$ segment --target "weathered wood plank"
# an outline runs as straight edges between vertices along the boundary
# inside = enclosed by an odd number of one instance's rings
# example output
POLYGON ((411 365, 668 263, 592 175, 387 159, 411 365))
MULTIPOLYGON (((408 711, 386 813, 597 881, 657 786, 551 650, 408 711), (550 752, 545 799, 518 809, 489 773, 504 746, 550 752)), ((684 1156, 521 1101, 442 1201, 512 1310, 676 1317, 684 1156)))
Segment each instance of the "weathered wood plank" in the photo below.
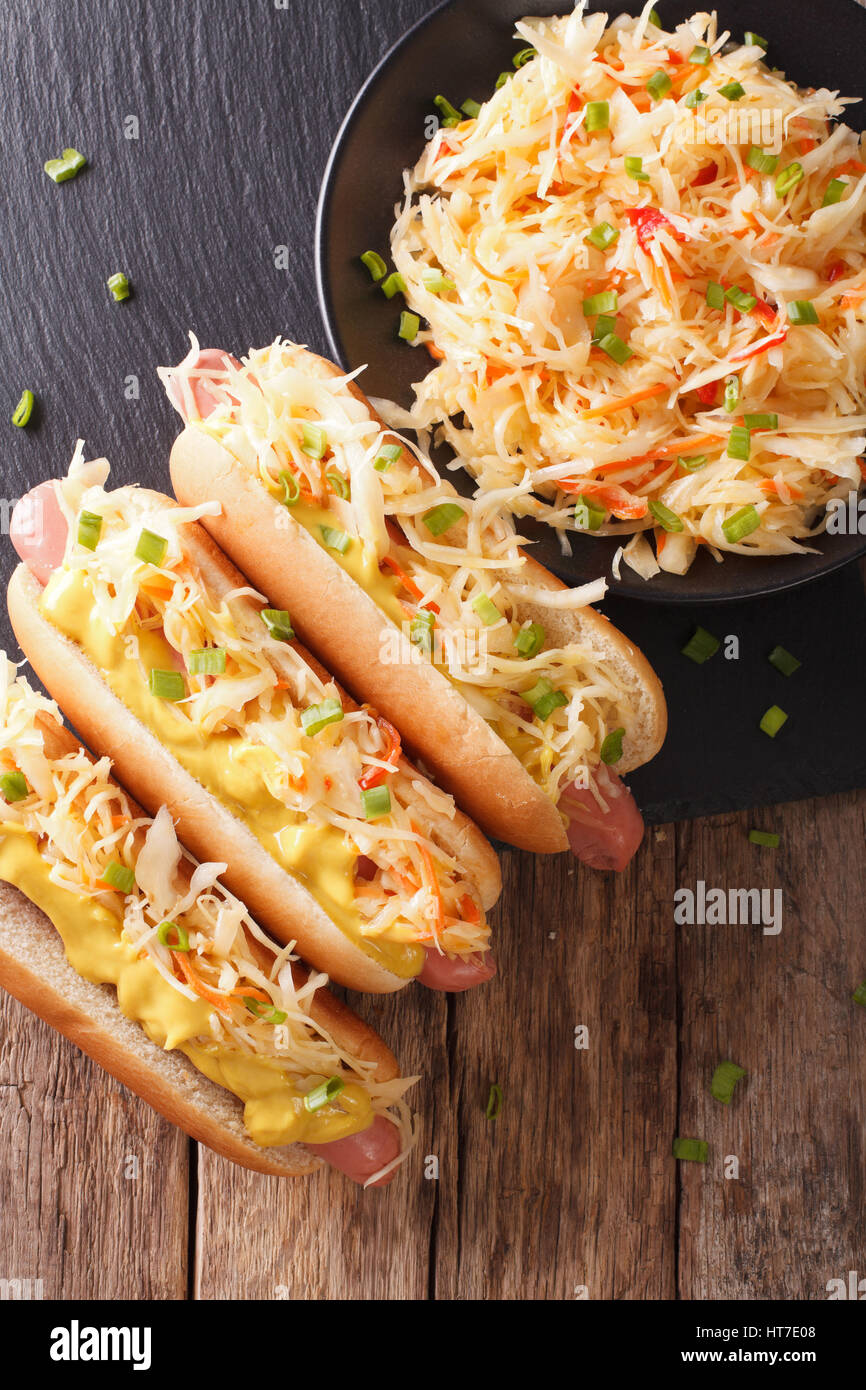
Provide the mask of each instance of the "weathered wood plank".
POLYGON ((181 1299, 187 1296, 188 1203, 187 1186, 189 1143, 177 1130, 4 992, 0 997, 0 1185, 0 1279, 41 1279, 45 1299, 181 1299))
POLYGON ((685 825, 679 831, 678 884, 692 887, 699 877, 712 886, 781 888, 783 895, 782 931, 766 936, 760 926, 696 926, 679 928, 679 992, 682 1017, 679 1133, 709 1140, 711 1151, 708 1167, 681 1162, 679 1296, 688 1298, 761 1299, 822 1299, 829 1278, 844 1277, 852 1267, 866 1273, 866 1241, 862 1227, 866 1187, 866 1016, 850 1000, 852 989, 866 974, 863 855, 866 795, 857 793, 685 825), (749 1071, 730 1108, 711 1099, 708 1084, 717 1061, 732 1058, 749 1071), (746 838, 752 825, 781 832, 783 842, 777 851, 754 847, 746 838), (725 1180, 723 1165, 726 1154, 739 1159, 739 1180, 725 1180))

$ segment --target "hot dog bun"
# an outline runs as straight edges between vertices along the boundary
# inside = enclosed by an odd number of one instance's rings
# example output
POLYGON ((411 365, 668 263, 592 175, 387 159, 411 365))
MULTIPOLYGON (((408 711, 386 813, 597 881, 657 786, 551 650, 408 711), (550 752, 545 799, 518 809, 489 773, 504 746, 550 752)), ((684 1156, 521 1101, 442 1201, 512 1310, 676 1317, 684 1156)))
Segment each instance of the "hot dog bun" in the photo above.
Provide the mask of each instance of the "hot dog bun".
MULTIPOLYGON (((569 847, 562 817, 554 804, 492 728, 433 663, 381 664, 382 635, 393 627, 376 602, 223 445, 206 432, 188 424, 173 444, 170 466, 175 493, 186 506, 216 499, 222 506, 221 515, 204 517, 203 524, 255 585, 291 614, 298 631, 355 694, 368 699, 401 729, 411 749, 490 835, 534 852, 557 852, 569 847)), ((626 700, 620 721, 625 729, 624 754, 616 770, 625 773, 653 758, 666 736, 667 714, 660 681, 642 653, 602 615, 590 607, 567 611, 540 607, 527 592, 531 587, 565 591, 568 586, 527 556, 522 571, 490 571, 516 595, 527 593, 519 607, 521 620, 541 621, 553 646, 590 642, 615 671, 626 700)), ((336 366, 300 347, 283 343, 281 359, 310 375, 336 378, 344 375, 336 366)), ((382 422, 353 380, 346 387, 374 419, 382 422)))
MULTIPOLYGON (((0 985, 168 1119, 196 1140, 242 1166, 273 1176, 299 1176, 321 1167, 321 1161, 302 1144, 262 1148, 244 1133, 242 1103, 227 1090, 206 1078, 179 1050, 166 1051, 150 1040, 140 1026, 121 1013, 114 989, 85 980, 68 962, 61 939, 48 917, 19 890, 0 880, 0 985)), ((310 1013, 348 1053, 376 1064, 375 1079, 382 1082, 400 1075, 396 1059, 378 1035, 327 990, 317 990, 310 1013)), ((70 731, 45 717, 39 721, 46 751, 53 758, 79 750, 79 743, 70 731)), ((307 973, 294 965, 295 980, 302 981, 307 973)), ((132 802, 134 815, 144 813, 132 802)))
MULTIPOLYGON (((408 983, 368 956, 341 931, 300 880, 286 873, 263 847, 249 828, 203 788, 112 691, 81 649, 62 634, 38 611, 41 586, 24 564, 13 572, 8 589, 8 607, 15 635, 38 675, 90 746, 110 756, 121 780, 153 815, 162 804, 170 807, 181 839, 196 857, 213 860, 215 853, 229 864, 225 884, 248 905, 253 915, 281 941, 297 941, 299 954, 339 983, 363 992, 391 993, 408 983)), ((417 816, 420 825, 447 850, 458 856, 478 885, 485 904, 496 900, 500 886, 499 866, 491 847, 470 820, 457 811, 453 819, 435 813, 418 797, 417 816)), ((215 596, 236 588, 245 582, 199 524, 184 526, 184 553, 215 596)), ((258 624, 259 606, 247 600, 234 601, 235 617, 248 609, 250 624, 258 624)))

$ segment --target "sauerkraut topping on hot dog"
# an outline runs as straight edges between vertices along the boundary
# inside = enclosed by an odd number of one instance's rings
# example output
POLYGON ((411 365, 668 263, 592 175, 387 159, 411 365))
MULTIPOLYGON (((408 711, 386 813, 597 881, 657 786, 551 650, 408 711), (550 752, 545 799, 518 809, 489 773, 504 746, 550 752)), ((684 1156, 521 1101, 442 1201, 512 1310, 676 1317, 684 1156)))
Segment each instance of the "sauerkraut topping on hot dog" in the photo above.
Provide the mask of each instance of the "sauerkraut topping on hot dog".
MULTIPOLYGON (((331 1142, 347 1141, 379 1120, 399 1137, 398 1150, 405 1155, 413 1140, 412 1118, 402 1096, 416 1078, 376 1081, 376 1065, 349 1054, 313 1016, 315 996, 328 977, 296 970, 293 946, 277 947, 219 880, 226 864, 197 862, 178 844, 170 812, 163 807, 153 820, 141 814, 112 779, 110 759, 91 760, 81 747, 59 754, 51 745, 52 724, 62 727, 56 705, 36 692, 0 652, 0 873, 49 909, 73 967, 88 979, 117 986, 119 1007, 165 1049, 180 1048, 201 1072, 243 1100, 245 1128, 255 1142, 267 1146, 310 1140, 325 1157, 331 1142)), ((393 1141, 378 1150, 393 1159, 393 1141)), ((364 1176, 382 1177, 369 1168, 364 1176)))
POLYGON ((541 620, 525 617, 527 607, 551 613, 551 632, 558 614, 573 612, 605 597, 604 579, 577 589, 550 589, 532 583, 519 550, 521 539, 495 491, 471 500, 456 496, 419 445, 377 421, 349 388, 358 373, 332 377, 300 368, 295 345, 280 340, 239 360, 211 349, 202 355, 194 338, 190 354, 178 367, 160 370, 172 400, 189 424, 216 438, 367 591, 396 625, 405 625, 421 659, 433 659, 472 706, 502 738, 543 791, 555 801, 574 783, 590 790, 603 814, 607 804, 595 778, 607 737, 624 726, 626 747, 635 712, 610 659, 589 640, 557 646, 541 620))
POLYGON ((463 958, 488 951, 489 930, 476 886, 424 828, 418 798, 435 800, 437 813, 454 816, 453 800, 427 784, 403 761, 398 732, 368 707, 344 710, 335 684, 322 680, 291 643, 290 616, 268 609, 239 612, 240 600, 262 597, 243 587, 216 598, 185 554, 181 527, 202 514, 131 487, 106 492, 107 462, 85 463, 79 447, 68 477, 53 489, 67 527, 62 560, 42 595, 42 609, 115 677, 140 714, 200 777, 210 770, 209 791, 238 805, 250 828, 290 872, 298 872, 341 927, 372 947, 414 950, 419 957, 406 973, 419 973, 425 960, 418 947, 463 958))

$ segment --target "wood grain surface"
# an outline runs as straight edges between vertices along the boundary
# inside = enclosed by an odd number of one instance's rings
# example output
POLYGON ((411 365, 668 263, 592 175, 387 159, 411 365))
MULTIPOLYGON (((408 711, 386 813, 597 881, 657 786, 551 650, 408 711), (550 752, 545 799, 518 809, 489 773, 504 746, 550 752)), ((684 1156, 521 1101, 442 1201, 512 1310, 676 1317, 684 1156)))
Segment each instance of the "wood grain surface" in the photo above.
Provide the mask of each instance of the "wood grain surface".
MULTIPOLYGON (((866 972, 866 793, 851 794, 651 829, 635 862, 621 878, 592 873, 564 857, 542 860, 510 850, 503 855, 505 890, 496 919, 499 978, 475 995, 448 1001, 416 988, 388 1000, 353 1000, 420 1080, 414 1092, 422 1136, 402 1175, 388 1190, 364 1194, 331 1173, 285 1182, 244 1172, 192 1144, 7 996, 0 997, 0 1279, 41 1279, 45 1298, 242 1299, 825 1299, 827 1280, 865 1269, 866 1014, 849 997, 866 972), (700 880, 721 888, 781 888, 785 916, 778 936, 752 926, 675 926, 673 893, 700 880), (726 1056, 748 1069, 730 1108, 709 1097, 711 1071, 726 1056), (676 1133, 710 1141, 708 1165, 676 1163, 669 1154, 676 1133), (782 833, 775 853, 747 842, 753 824, 782 833), (491 1082, 502 1085, 505 1105, 496 1121, 484 1116, 491 1082), (739 1177, 724 1176, 728 1158, 738 1160, 739 1177)), ((284 325, 321 347, 310 271, 276 277, 271 250, 288 235, 284 199, 301 200, 309 224, 324 157, 282 159, 279 129, 233 119, 252 95, 233 82, 232 52, 256 36, 263 81, 280 83, 295 147, 326 150, 350 96, 387 46, 429 7, 428 0, 363 1, 356 43, 338 43, 346 0, 313 0, 303 6, 305 31, 266 1, 191 5, 5 1, 0 19, 0 49, 8 66, 3 149, 28 186, 3 215, 0 370, 9 397, 29 381, 42 397, 42 426, 4 441, 3 486, 7 497, 67 455, 77 432, 118 459, 118 480, 160 480, 175 425, 159 401, 152 364, 176 355, 187 326, 231 343, 262 340, 284 325), (159 173, 117 134, 125 112, 147 112, 146 139, 160 142, 179 122, 187 175, 176 187, 188 236, 161 236, 159 173), (222 225, 202 227, 196 208, 208 180, 183 103, 182 73, 213 96, 212 141, 232 149, 218 174, 229 181, 232 212, 222 225), (46 202, 41 160, 76 142, 94 159, 63 222, 33 215, 46 202), (310 100, 297 92, 310 48, 328 53, 332 79, 310 100), (136 285, 138 308, 102 303, 104 276, 125 267, 136 285), (165 68, 175 73, 171 100, 156 111, 148 92, 165 68), (126 403, 121 386, 127 373, 141 374, 142 401, 126 403), (229 276, 240 246, 246 266, 243 279, 229 276), (271 215, 262 217, 261 180, 270 187, 271 215)), ((837 738, 830 690, 807 738, 837 738)), ((67 198, 77 185, 46 191, 67 198)))

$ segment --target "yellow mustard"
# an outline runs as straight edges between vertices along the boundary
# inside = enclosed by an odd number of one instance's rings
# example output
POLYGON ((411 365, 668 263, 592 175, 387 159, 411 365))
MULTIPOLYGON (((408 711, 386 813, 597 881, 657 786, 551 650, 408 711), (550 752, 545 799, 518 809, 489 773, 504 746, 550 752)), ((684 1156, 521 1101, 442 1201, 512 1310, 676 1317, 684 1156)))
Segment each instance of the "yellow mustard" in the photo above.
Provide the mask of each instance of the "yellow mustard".
POLYGON ((335 827, 307 822, 271 793, 267 783, 277 784, 280 763, 270 749, 253 744, 234 731, 205 733, 166 701, 152 696, 135 655, 134 636, 144 669, 172 669, 172 650, 161 633, 142 629, 126 634, 113 634, 95 611, 89 581, 84 573, 60 569, 53 574, 40 599, 41 613, 84 651, 101 672, 110 688, 204 788, 241 820, 285 871, 300 880, 343 932, 364 952, 402 979, 419 974, 424 960, 423 947, 380 938, 372 940, 360 935, 361 920, 354 899, 354 868, 357 856, 346 834, 335 827))
POLYGON ((211 1040, 209 1020, 213 1008, 203 1000, 192 1001, 171 986, 146 956, 140 956, 121 933, 122 923, 120 916, 91 899, 80 898, 51 880, 48 867, 32 834, 16 823, 0 824, 0 878, 18 888, 48 916, 61 937, 68 961, 78 974, 93 983, 114 985, 122 1014, 140 1025, 152 1041, 166 1050, 178 1048, 209 1078, 244 1101, 244 1124, 251 1139, 263 1147, 301 1142, 330 1142, 365 1129, 373 1119, 370 1098, 361 1086, 349 1082, 339 1096, 339 1107, 326 1106, 312 1114, 305 1109, 303 1098, 277 1060, 234 1050, 211 1040))

